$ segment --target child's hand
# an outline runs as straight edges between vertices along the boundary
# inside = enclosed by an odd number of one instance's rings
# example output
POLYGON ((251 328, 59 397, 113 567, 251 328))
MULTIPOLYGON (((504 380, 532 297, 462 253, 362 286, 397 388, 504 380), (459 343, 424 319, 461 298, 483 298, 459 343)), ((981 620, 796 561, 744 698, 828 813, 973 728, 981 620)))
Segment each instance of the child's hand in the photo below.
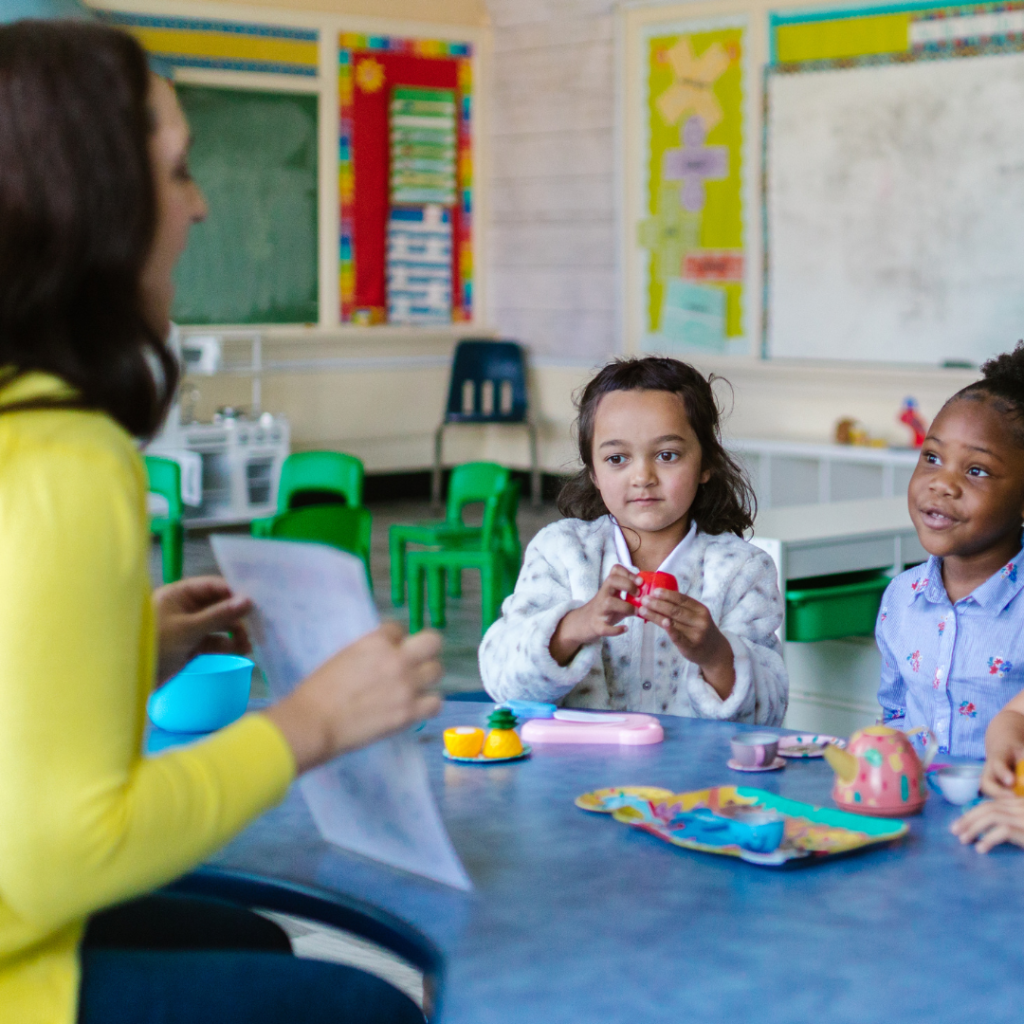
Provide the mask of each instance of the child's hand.
POLYGON ((641 599, 640 617, 664 628, 675 645, 685 658, 699 666, 705 679, 724 700, 731 693, 735 682, 735 671, 733 653, 730 644, 714 622, 708 609, 698 601, 681 593, 659 588, 641 599))
POLYGON ((562 618, 551 639, 549 649, 552 656, 559 665, 567 665, 581 648, 604 637, 621 635, 628 628, 621 622, 624 618, 637 614, 634 608, 621 597, 622 592, 638 595, 641 580, 621 565, 615 565, 594 597, 584 605, 568 613, 562 618))
POLYGON ((978 853, 986 853, 1000 843, 1009 842, 1024 848, 1024 798, 1012 798, 987 801, 969 810, 953 823, 950 830, 965 844, 975 842, 978 853))
POLYGON ((993 718, 986 732, 986 762, 980 788, 986 795, 997 798, 1013 796, 1016 779, 1015 771, 1017 763, 1024 760, 1024 714, 1008 705, 993 718))

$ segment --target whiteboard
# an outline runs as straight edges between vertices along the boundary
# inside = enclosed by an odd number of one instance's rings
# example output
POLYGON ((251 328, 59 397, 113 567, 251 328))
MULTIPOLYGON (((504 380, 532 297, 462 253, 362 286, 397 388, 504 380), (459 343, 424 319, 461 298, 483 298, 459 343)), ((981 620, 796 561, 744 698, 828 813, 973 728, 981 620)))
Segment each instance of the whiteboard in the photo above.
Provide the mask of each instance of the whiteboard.
POLYGON ((1024 334, 1024 54, 1013 53, 769 75, 766 153, 767 307, 766 352, 769 356, 938 364, 949 359, 976 363, 1012 347, 1024 334))

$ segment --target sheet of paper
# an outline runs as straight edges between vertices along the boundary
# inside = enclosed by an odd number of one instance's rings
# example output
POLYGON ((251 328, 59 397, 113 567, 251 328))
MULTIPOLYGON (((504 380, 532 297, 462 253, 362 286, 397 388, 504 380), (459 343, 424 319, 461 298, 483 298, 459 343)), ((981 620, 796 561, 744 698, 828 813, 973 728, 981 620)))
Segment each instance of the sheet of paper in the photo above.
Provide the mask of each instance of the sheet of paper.
MULTIPOLYGON (((320 545, 217 535, 211 539, 215 558, 232 589, 251 598, 256 608, 251 618, 256 657, 268 681, 272 698, 279 699, 325 660, 376 627, 379 619, 367 586, 363 563, 352 555, 320 545)), ((327 841, 365 856, 464 890, 473 887, 444 826, 430 789, 422 756, 408 733, 381 741, 368 748, 341 757, 303 776, 299 784, 318 829, 327 841)))

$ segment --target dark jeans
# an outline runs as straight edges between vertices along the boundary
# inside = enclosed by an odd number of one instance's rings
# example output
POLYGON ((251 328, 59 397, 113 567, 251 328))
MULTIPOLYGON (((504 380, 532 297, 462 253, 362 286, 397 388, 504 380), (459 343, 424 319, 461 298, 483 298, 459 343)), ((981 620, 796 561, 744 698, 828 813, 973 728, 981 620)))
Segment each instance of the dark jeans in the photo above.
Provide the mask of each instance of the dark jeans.
POLYGON ((87 929, 81 951, 83 969, 78 1024, 300 1024, 423 1024, 423 1015, 411 1000, 382 980, 351 967, 292 957, 288 937, 277 925, 245 909, 211 900, 165 895, 146 896, 93 916, 87 929))

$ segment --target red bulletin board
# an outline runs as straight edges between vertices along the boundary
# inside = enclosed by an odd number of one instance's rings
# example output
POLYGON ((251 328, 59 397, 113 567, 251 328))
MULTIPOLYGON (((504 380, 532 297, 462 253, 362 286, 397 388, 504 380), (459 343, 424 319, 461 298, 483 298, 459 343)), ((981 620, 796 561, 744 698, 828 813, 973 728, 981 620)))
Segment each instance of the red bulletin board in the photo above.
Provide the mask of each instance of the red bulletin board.
POLYGON ((471 308, 469 250, 470 200, 468 156, 468 138, 462 138, 468 126, 468 53, 457 56, 394 52, 381 48, 381 43, 393 45, 399 41, 369 38, 367 48, 349 48, 342 66, 342 253, 342 321, 383 322, 386 318, 386 242, 389 207, 389 103, 395 86, 455 89, 460 118, 458 204, 452 209, 453 245, 452 286, 454 319, 469 319, 471 308), (346 182, 346 163, 352 180, 346 182))

